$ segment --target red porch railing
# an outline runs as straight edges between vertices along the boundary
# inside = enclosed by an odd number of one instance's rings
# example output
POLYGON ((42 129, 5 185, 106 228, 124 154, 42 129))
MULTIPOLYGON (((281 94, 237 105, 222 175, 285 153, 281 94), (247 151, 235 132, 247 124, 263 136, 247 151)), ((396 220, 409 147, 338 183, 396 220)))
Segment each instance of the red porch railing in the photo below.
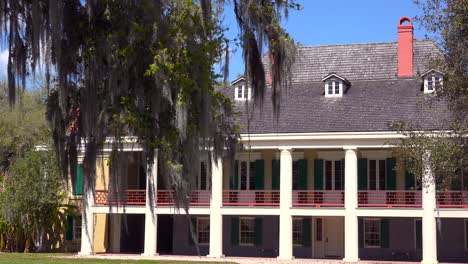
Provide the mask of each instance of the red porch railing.
POLYGON ((126 192, 110 193, 105 190, 95 190, 95 204, 100 205, 110 205, 108 204, 117 205, 125 204, 130 205, 145 205, 146 201, 146 190, 127 190, 126 192))
POLYGON ((344 191, 326 190, 322 191, 312 190, 298 190, 293 192, 292 203, 293 207, 344 207, 344 191))
MULTIPOLYGON (((193 206, 209 206, 210 204, 210 195, 211 195, 209 190, 195 190, 197 191, 192 191, 190 197, 190 205, 193 206)), ((174 191, 172 190, 158 190, 157 193, 157 198, 156 202, 158 206, 174 205, 174 191)))
POLYGON ((382 191, 358 191, 358 205, 361 207, 422 207, 422 195, 421 191, 402 191, 398 190, 386 191, 382 191))
POLYGON ((279 206, 280 198, 280 192, 276 190, 224 190, 223 193, 223 205, 226 206, 279 206))
POLYGON ((437 192, 436 196, 437 202, 437 207, 442 208, 468 208, 468 191, 447 191, 443 192, 437 192))

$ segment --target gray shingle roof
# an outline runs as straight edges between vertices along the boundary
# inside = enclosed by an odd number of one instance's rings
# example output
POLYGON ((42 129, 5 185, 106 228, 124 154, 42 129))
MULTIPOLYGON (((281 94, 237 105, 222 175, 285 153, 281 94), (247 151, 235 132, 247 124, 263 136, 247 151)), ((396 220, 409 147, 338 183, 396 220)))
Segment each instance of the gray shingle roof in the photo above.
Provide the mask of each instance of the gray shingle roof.
MULTIPOLYGON (((351 81, 358 80, 396 79, 398 67, 397 56, 397 42, 390 42, 386 43, 349 44, 339 45, 315 46, 303 46, 298 48, 295 65, 293 67, 293 82, 301 83, 320 80, 327 75, 332 72, 336 73, 351 81)), ((436 56, 439 50, 435 43, 430 40, 414 40, 413 50, 414 58, 414 75, 419 75, 428 70, 428 64, 430 60, 436 56)), ((268 64, 268 56, 264 56, 264 63, 268 64)))
POLYGON ((422 94, 422 79, 418 76, 427 70, 430 59, 441 52, 432 41, 414 41, 414 79, 397 79, 397 43, 377 43, 308 47, 300 48, 293 70, 293 85, 289 91, 283 91, 280 113, 279 122, 274 121, 272 109, 270 88, 267 88, 263 109, 256 107, 252 115, 252 107, 250 107, 250 128, 247 130, 247 119, 245 102, 234 101, 234 87, 227 87, 222 91, 235 102, 237 109, 240 113, 241 132, 254 134, 269 133, 295 133, 388 131, 390 122, 405 121, 426 129, 440 129, 444 127, 444 122, 450 116, 443 102, 431 100, 433 96, 422 94), (320 80, 330 72, 336 72, 351 82, 351 86, 345 92, 342 98, 330 98, 324 96, 324 83, 320 80))

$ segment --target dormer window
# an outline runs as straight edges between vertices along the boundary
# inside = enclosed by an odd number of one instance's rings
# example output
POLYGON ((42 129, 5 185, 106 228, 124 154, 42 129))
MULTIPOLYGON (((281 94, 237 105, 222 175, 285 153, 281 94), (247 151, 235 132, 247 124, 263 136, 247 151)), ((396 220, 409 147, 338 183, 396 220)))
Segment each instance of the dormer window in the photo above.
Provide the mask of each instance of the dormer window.
POLYGON ((251 96, 251 89, 242 85, 240 85, 235 88, 235 100, 243 101, 248 100, 250 100, 251 96))
POLYGON ((331 73, 324 78, 323 77, 325 91, 324 93, 326 97, 342 97, 345 89, 346 87, 350 86, 350 83, 344 78, 334 73, 331 73))
POLYGON ((424 83, 424 93, 432 93, 441 88, 443 84, 443 74, 440 72, 436 70, 430 70, 428 71, 422 75, 424 83))

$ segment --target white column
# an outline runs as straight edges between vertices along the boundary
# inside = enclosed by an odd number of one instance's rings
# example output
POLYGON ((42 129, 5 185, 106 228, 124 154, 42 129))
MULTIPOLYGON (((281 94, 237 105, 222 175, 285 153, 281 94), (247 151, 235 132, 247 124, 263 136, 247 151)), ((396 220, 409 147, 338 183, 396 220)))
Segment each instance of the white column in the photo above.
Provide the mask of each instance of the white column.
POLYGON ((145 230, 144 253, 141 255, 148 256, 157 256, 157 215, 155 211, 156 207, 157 178, 158 171, 157 170, 157 152, 155 152, 153 163, 147 170, 146 198, 145 223, 145 230))
POLYGON ((215 258, 219 258, 224 257, 223 252, 223 221, 221 213, 222 202, 223 180, 223 169, 222 158, 218 157, 217 159, 212 161, 212 178, 210 210, 210 232, 209 249, 209 253, 208 257, 215 258))
POLYGON ((423 214, 422 223, 422 254, 423 252, 422 261, 423 264, 434 264, 438 263, 437 256, 437 230, 435 214, 436 204, 436 189, 431 167, 429 166, 430 153, 426 153, 426 154, 423 158, 424 165, 424 169, 422 195, 423 214))
POLYGON ((346 263, 354 263, 359 261, 358 234, 358 220, 356 212, 356 209, 358 205, 358 195, 357 156, 357 147, 344 147, 345 153, 345 249, 343 261, 346 263))
POLYGON ((293 259, 292 226, 292 217, 290 211, 291 206, 292 208, 292 148, 286 148, 281 150, 280 161, 280 214, 279 237, 279 254, 278 259, 285 259, 283 260, 293 259))
POLYGON ((87 181, 85 176, 83 189, 84 193, 82 203, 83 201, 82 218, 82 226, 81 243, 81 247, 79 255, 90 255, 94 254, 94 249, 93 245, 94 239, 94 216, 92 211, 92 207, 94 203, 94 195, 92 186, 87 181))

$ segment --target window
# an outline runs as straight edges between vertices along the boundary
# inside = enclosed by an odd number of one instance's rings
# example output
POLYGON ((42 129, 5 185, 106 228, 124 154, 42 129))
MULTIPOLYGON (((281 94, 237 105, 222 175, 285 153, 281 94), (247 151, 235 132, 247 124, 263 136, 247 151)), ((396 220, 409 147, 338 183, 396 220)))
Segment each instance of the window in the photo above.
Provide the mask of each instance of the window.
POLYGON ((431 93, 442 87, 443 83, 443 78, 441 74, 439 73, 434 72, 431 74, 427 74, 424 79, 424 93, 431 93))
POLYGON ((210 225, 209 218, 204 218, 200 217, 198 218, 197 219, 197 231, 198 243, 201 244, 208 244, 209 242, 210 232, 210 225))
POLYGON ((304 219, 295 217, 294 219, 293 217, 293 244, 296 245, 302 245, 303 239, 303 220, 304 219))
POLYGON ((293 161, 293 173, 292 171, 293 190, 299 190, 299 170, 298 165, 299 165, 298 161, 293 161))
POLYGON ((343 161, 341 160, 326 160, 325 163, 324 170, 324 174, 325 190, 343 190, 344 188, 344 170, 343 161))
POLYGON ((335 97, 342 96, 343 92, 343 85, 341 81, 339 80, 330 80, 325 83, 325 95, 328 97, 335 97))
POLYGON ((385 190, 386 188, 386 160, 369 160, 369 186, 369 190, 385 190))
POLYGON ((316 241, 322 241, 322 232, 323 228, 322 223, 322 218, 317 218, 316 221, 316 241))
POLYGON ((79 216, 75 218, 73 222, 73 236, 74 240, 81 240, 82 230, 82 216, 79 216))
POLYGON ((364 219, 364 246, 367 248, 379 248, 381 245, 381 239, 380 220, 378 219, 364 219))
POLYGON ((235 100, 241 100, 239 101, 249 100, 251 97, 251 89, 246 87, 242 85, 240 85, 235 88, 235 100))
POLYGON ((240 167, 239 170, 240 190, 254 190, 255 188, 255 180, 256 166, 256 162, 254 161, 250 162, 246 161, 240 161, 239 164, 240 167))
POLYGON ((255 218, 249 218, 240 218, 239 239, 240 245, 254 245, 255 243, 255 218))

